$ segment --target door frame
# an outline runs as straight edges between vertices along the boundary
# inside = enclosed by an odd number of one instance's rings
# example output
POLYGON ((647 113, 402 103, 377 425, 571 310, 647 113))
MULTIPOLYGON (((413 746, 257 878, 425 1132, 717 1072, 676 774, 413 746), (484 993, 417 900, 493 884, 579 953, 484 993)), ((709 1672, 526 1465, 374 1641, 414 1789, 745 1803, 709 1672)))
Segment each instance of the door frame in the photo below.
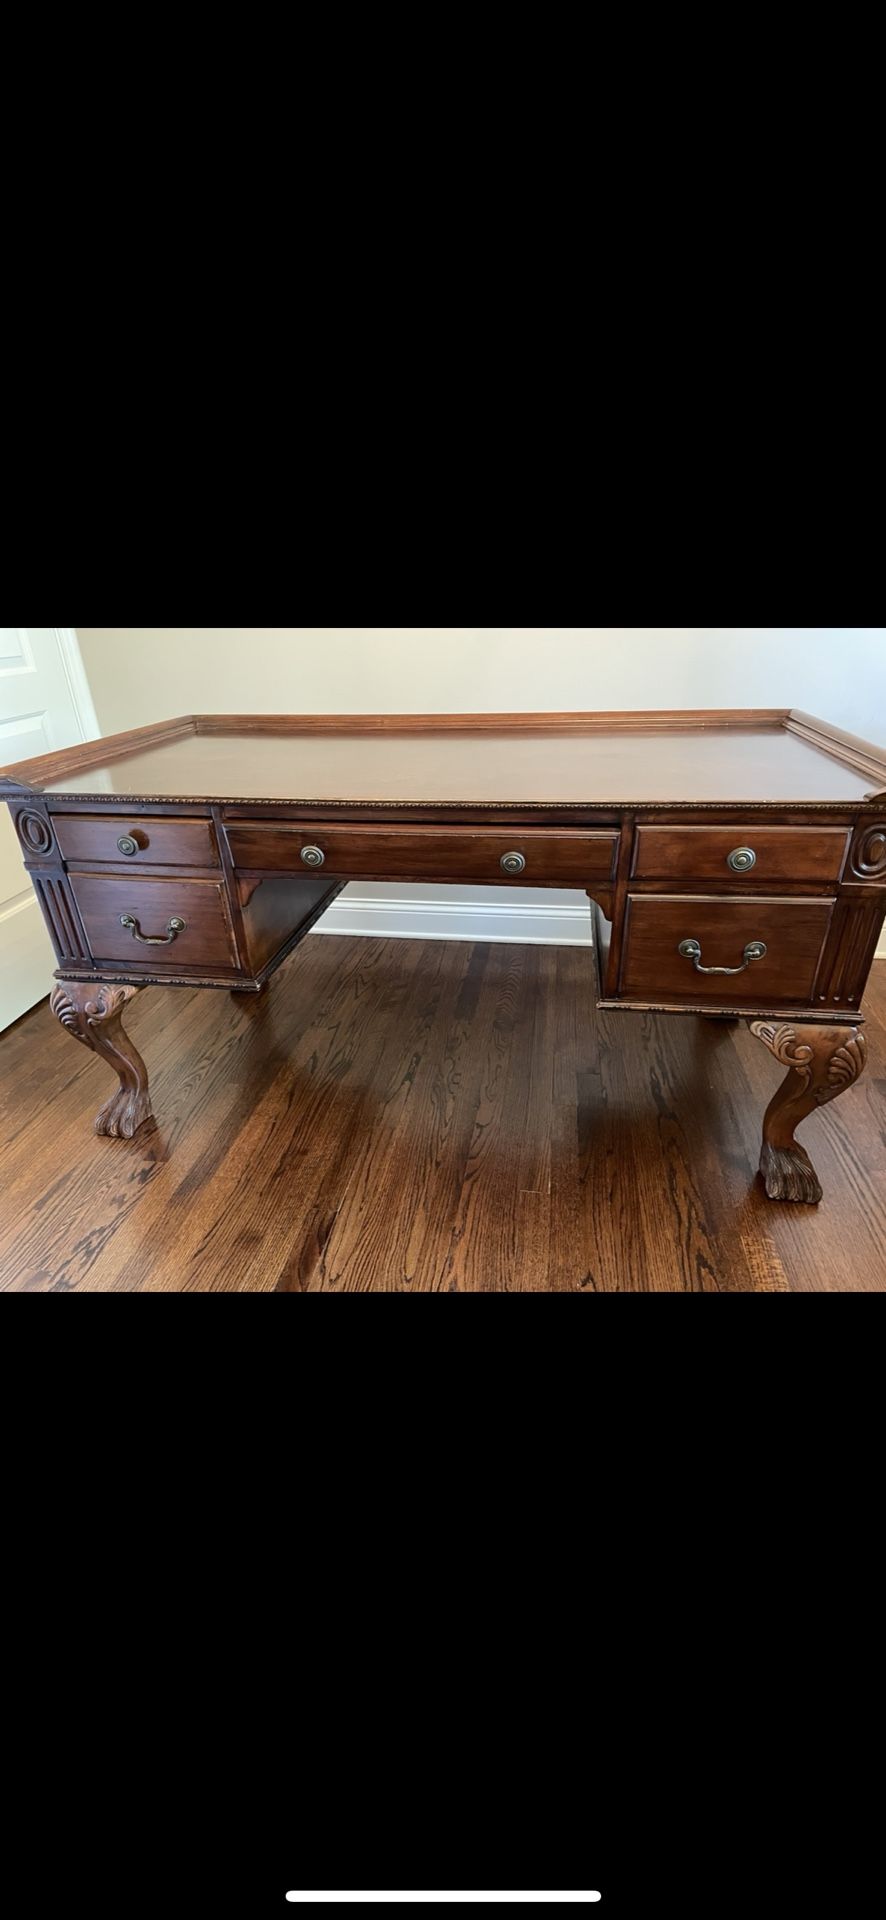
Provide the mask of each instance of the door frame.
MULTIPOLYGON (((0 936, 10 941, 3 954, 12 961, 12 972, 3 976, 4 985, 0 998, 0 1032, 4 1032, 32 1009, 20 1003, 31 985, 31 958, 36 959, 36 923, 42 919, 38 899, 29 874, 20 868, 20 886, 16 891, 16 876, 12 879, 13 892, 0 903, 0 936)), ((63 673, 59 676, 53 661, 57 697, 67 703, 66 728, 73 744, 77 734, 84 743, 100 737, 101 732, 86 674, 76 628, 39 630, 47 661, 52 661, 52 644, 63 673)), ((13 629, 20 637, 25 662, 34 667, 33 629, 13 629)), ((5 738, 0 744, 0 764, 13 763, 21 758, 20 750, 11 761, 5 738)), ((44 935, 49 973, 55 965, 47 934, 44 935)), ((20 855, 13 829, 10 847, 20 855)), ((39 994, 31 1005, 37 1005, 43 996, 39 994)), ((7 808, 0 803, 0 812, 7 815, 7 808)))
POLYGON ((83 740, 87 742, 102 736, 83 662, 77 630, 73 627, 54 630, 73 705, 81 727, 83 740))

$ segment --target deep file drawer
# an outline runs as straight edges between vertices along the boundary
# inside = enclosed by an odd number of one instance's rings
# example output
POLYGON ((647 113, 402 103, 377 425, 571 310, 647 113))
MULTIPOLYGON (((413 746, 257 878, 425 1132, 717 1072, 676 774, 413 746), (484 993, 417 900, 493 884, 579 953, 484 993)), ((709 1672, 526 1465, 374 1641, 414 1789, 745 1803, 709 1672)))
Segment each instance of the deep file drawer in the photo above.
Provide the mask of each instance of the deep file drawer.
POLYGON ((159 879, 136 876, 75 873, 70 882, 95 962, 111 961, 172 971, 183 966, 230 969, 238 965, 222 880, 159 879))
POLYGON ((727 1004, 806 1004, 812 999, 819 962, 833 912, 833 901, 761 898, 736 900, 689 895, 678 897, 631 895, 628 900, 619 996, 655 1004, 661 1001, 721 1001, 727 1004), (764 947, 762 955, 748 951, 764 947))

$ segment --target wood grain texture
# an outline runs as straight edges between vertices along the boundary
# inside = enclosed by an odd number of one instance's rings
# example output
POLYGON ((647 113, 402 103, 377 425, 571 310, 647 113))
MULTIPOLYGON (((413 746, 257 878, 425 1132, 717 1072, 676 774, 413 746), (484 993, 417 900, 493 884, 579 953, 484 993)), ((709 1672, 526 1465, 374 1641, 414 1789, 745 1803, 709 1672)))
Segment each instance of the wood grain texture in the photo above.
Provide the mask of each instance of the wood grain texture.
POLYGON ((627 998, 722 1002, 729 1012, 734 1007, 810 1001, 833 909, 829 899, 727 899, 697 895, 671 896, 633 893, 629 895, 620 991, 627 998), (700 972, 678 949, 686 939, 698 941, 703 967, 740 969, 748 943, 763 942, 766 955, 730 975, 700 972))
POLYGON ((193 736, 196 732, 195 716, 181 716, 171 720, 145 725, 96 740, 53 751, 0 769, 0 786, 25 787, 39 791, 47 780, 63 778, 66 774, 104 766, 117 757, 131 753, 137 748, 148 748, 157 743, 193 736))
POLYGON ((631 878, 653 880, 676 879, 714 880, 747 891, 761 883, 836 883, 840 877, 849 841, 849 829, 819 825, 812 827, 751 827, 738 821, 732 825, 672 827, 638 826, 631 878), (756 856, 752 869, 736 873, 728 864, 730 853, 745 848, 756 856))
POLYGON ((51 819, 62 854, 68 863, 89 865, 95 862, 109 862, 136 870, 143 865, 211 867, 220 864, 211 820, 159 818, 140 812, 129 819, 122 813, 110 816, 54 812, 51 819), (123 854, 118 845, 120 838, 133 840, 136 853, 123 854))
POLYGON ((326 873, 320 877, 306 873, 283 876, 271 875, 237 879, 233 885, 240 896, 244 964, 251 975, 259 976, 304 935, 342 890, 342 884, 326 873))
MULTIPOLYGON (((680 729, 706 730, 734 727, 779 730, 790 717, 786 709, 695 709, 691 710, 620 710, 589 712, 524 712, 520 713, 261 715, 228 714, 195 716, 195 730, 201 734, 240 734, 289 735, 306 733, 395 734, 471 733, 488 734, 544 731, 553 734, 590 731, 659 733, 680 729)), ((826 723, 816 723, 826 732, 826 723)))
POLYGON ((239 961, 228 912, 224 881, 188 878, 158 879, 133 871, 120 874, 78 872, 70 876, 70 885, 96 962, 126 962, 174 972, 182 966, 208 969, 238 967, 239 961), (165 944, 153 945, 145 942, 163 939, 171 920, 182 919, 184 928, 165 944), (136 919, 142 940, 120 922, 127 915, 136 919))
POLYGON ((329 938, 304 941, 264 997, 247 1000, 192 991, 140 993, 125 1016, 139 1050, 150 1062, 160 1123, 129 1140, 95 1143, 83 1121, 106 1093, 107 1068, 68 1041, 43 1005, 0 1039, 0 1122, 5 1174, 0 1192, 0 1286, 31 1291, 389 1291, 754 1292, 886 1290, 886 964, 875 965, 865 1007, 870 1069, 848 1097, 824 1104, 807 1123, 826 1197, 819 1209, 774 1206, 758 1178, 760 1117, 773 1091, 773 1063, 742 1024, 594 1013, 589 956, 580 950, 329 938))
POLYGON ((56 871, 47 867, 31 871, 31 879, 57 957, 64 966, 92 966, 89 942, 79 914, 69 878, 61 868, 56 871))
POLYGON ((59 862, 60 855, 46 803, 42 799, 36 798, 24 806, 10 803, 10 814, 15 827, 25 863, 29 868, 38 867, 42 864, 59 862))
POLYGON ((186 801, 229 804, 253 798, 262 805, 453 806, 737 805, 808 806, 864 802, 873 762, 826 725, 791 725, 779 710, 733 710, 582 714, 315 716, 198 716, 143 729, 16 765, 0 787, 9 797, 40 793, 98 804, 116 792, 127 805, 186 801))
MULTIPOLYGON (((563 713, 419 715, 190 715, 78 745, 0 769, 0 793, 10 798, 46 792, 84 794, 97 785, 96 801, 104 797, 103 789, 134 799, 171 800, 188 797, 212 801, 237 798, 236 764, 250 744, 301 741, 303 750, 314 740, 382 738, 391 743, 428 740, 468 741, 473 737, 502 746, 507 740, 584 737, 598 750, 604 742, 704 738, 728 742, 730 733, 752 743, 752 766, 786 767, 807 777, 794 793, 780 783, 771 799, 813 803, 821 799, 874 797, 886 789, 886 750, 796 709, 712 709, 563 713), (218 784, 194 781, 198 764, 218 771, 218 784), (832 776, 840 768, 859 776, 852 785, 832 776), (215 742, 229 749, 207 757, 198 750, 215 742), (762 750, 767 734, 778 747, 774 756, 762 750), (189 748, 184 758, 174 750, 177 742, 189 748), (805 759, 788 748, 808 747, 805 759), (838 764, 826 778, 827 761, 838 764), (122 775, 115 763, 126 762, 122 775)), ((684 780, 673 782, 667 758, 650 751, 650 769, 659 768, 668 790, 658 791, 655 777, 648 793, 606 785, 602 797, 626 806, 649 799, 693 804, 706 795, 713 802, 769 797, 746 789, 741 758, 736 765, 735 782, 721 789, 706 754, 700 755, 706 767, 701 795, 695 787, 693 748, 683 751, 684 780)), ((308 802, 311 796, 302 783, 295 792, 284 779, 275 796, 308 802)), ((378 799, 399 800, 388 775, 378 799)), ((275 795, 250 785, 243 791, 270 801, 275 795)), ((372 795, 368 789, 349 796, 370 803, 372 795)), ((335 789, 324 788, 319 798, 337 799, 335 789)), ((469 797, 476 802, 486 797, 481 785, 469 797)), ((594 793, 586 789, 581 798, 593 805, 594 793)), ((724 773, 735 755, 724 752, 724 773)), ((408 796, 416 804, 422 796, 418 788, 408 796)), ((294 757, 287 751, 283 764, 290 768, 294 757)), ((518 790, 499 798, 519 800, 518 790)), ((276 762, 265 755, 271 773, 276 762)))
POLYGON ((886 790, 886 748, 868 741, 817 717, 798 710, 792 710, 785 719, 785 728, 866 775, 870 780, 876 793, 886 790))
POLYGON ((584 885, 593 879, 611 880, 618 846, 619 833, 560 828, 555 832, 514 827, 493 833, 469 827, 341 826, 327 822, 305 825, 239 822, 226 828, 232 859, 238 869, 250 871, 276 870, 291 873, 305 870, 301 862, 302 848, 315 848, 323 854, 324 870, 331 875, 387 880, 462 880, 466 882, 542 886, 584 885), (514 851, 525 860, 525 868, 514 877, 502 871, 501 859, 514 851))
MULTIPOLYGON (((505 886, 581 884, 608 918, 603 1009, 616 1000, 642 1011, 742 1011, 760 1023, 825 1009, 833 1026, 856 1018, 886 900, 886 830, 880 801, 868 803, 868 782, 886 763, 880 751, 804 714, 734 710, 687 713, 187 717, 21 764, 1 783, 63 973, 74 984, 64 1015, 77 1037, 97 1046, 90 1024, 117 1019, 117 984, 238 985, 253 991, 291 950, 347 878, 485 881, 505 886), (729 869, 732 840, 754 849, 748 870, 729 869)), ((523 961, 495 953, 481 962, 484 978, 497 983, 498 1013, 468 1068, 480 1078, 474 1129, 468 1142, 444 1274, 452 1288, 476 1290, 486 1269, 487 1190, 496 1195, 501 1168, 493 1150, 509 1120, 508 1073, 523 1044, 517 1018, 523 961)), ((324 1207, 314 1217, 322 1283, 373 1270, 389 1211, 376 1203, 380 1143, 358 1129, 350 1146, 349 1199, 327 1234, 324 1207)), ((691 1283, 705 1288, 715 1268, 700 1218, 682 1116, 667 1108, 669 1153, 680 1170, 691 1283)), ((542 1175, 519 1192, 515 1216, 538 1249, 555 1229, 542 1175)), ((412 1071, 393 1080, 383 1099, 398 1160, 417 1101, 412 1071)), ((553 1016, 542 994, 522 1059, 521 1088, 547 1086, 543 1041, 553 1016)), ((437 1010, 424 1004, 415 1023, 417 1075, 437 1010)), ((767 1184, 776 1184, 774 1136, 768 1143, 767 1184)), ((863 1044, 849 1037, 842 1056, 862 1058, 863 1044)), ((306 1255, 299 1249, 294 1284, 303 1285, 306 1255)), ((657 1039, 664 1059, 684 1043, 657 1039)), ((255 1081, 256 1126, 266 1097, 255 1081)), ((637 1159, 638 1182, 645 1187, 650 1169, 637 1159)), ((815 1060, 828 1043, 809 1042, 815 1060)))
POLYGON ((65 773, 44 788, 50 800, 81 797, 90 802, 116 792, 125 806, 184 800, 197 804, 286 803, 320 808, 391 806, 411 810, 427 805, 467 809, 656 806, 837 806, 862 804, 868 784, 863 776, 794 735, 764 729, 712 729, 699 731, 548 733, 543 730, 490 733, 305 733, 299 736, 206 734, 147 745, 100 767, 65 773))
POLYGON ((822 1009, 832 1013, 859 1007, 875 954, 886 909, 886 891, 881 887, 869 889, 844 887, 836 905, 816 985, 816 997, 822 1009))
POLYGON ((851 875, 863 883, 886 880, 886 820, 873 820, 866 818, 858 830, 852 849, 850 869, 851 875))
POLYGON ((122 1015, 138 989, 104 984, 87 986, 66 982, 57 984, 50 995, 50 1009, 65 1031, 91 1050, 116 1071, 120 1084, 118 1090, 107 1099, 94 1120, 96 1134, 130 1139, 152 1118, 147 1071, 143 1060, 122 1025, 122 1015))
POLYGON ((795 1138, 795 1128, 819 1107, 825 1105, 853 1086, 866 1066, 867 1040, 861 1028, 752 1021, 749 1028, 789 1073, 770 1102, 764 1118, 760 1170, 770 1199, 816 1204, 822 1199, 822 1188, 807 1151, 795 1138))

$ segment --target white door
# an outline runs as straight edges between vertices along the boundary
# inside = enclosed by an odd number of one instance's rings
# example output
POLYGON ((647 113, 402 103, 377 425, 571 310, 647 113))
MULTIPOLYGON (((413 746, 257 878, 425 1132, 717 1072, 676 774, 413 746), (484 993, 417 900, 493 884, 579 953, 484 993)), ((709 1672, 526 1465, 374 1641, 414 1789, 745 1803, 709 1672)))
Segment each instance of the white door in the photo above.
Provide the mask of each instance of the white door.
MULTIPOLYGON (((0 629, 0 767, 98 736, 99 730, 83 669, 75 629, 0 629)), ((0 804, 0 1031, 10 1024, 49 992, 56 962, 6 805, 0 804)))

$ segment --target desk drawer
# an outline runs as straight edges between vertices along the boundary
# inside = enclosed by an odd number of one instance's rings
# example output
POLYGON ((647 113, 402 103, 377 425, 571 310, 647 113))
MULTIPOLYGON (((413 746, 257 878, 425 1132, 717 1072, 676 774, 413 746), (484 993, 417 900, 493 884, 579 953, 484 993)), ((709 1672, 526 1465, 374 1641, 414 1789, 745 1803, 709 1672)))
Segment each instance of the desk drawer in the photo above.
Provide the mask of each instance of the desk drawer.
POLYGON ((650 895, 630 895, 628 901, 620 996, 656 1004, 663 1000, 768 1006, 783 1002, 798 1007, 812 1000, 818 966, 834 906, 831 900, 728 899, 689 895, 678 898, 650 895), (692 956, 679 953, 680 944, 687 941, 697 942, 701 966, 729 968, 729 974, 698 972, 692 956), (765 945, 765 956, 745 961, 745 949, 754 943, 765 945))
POLYGON ((619 837, 616 831, 587 831, 553 828, 548 830, 507 828, 478 830, 456 827, 414 827, 236 822, 229 825, 228 834, 234 865, 246 871, 300 872, 325 870, 333 877, 360 877, 378 880, 411 880, 458 879, 474 883, 507 882, 529 886, 583 886, 592 881, 611 880, 619 837))
POLYGON ((134 869, 140 865, 185 865, 205 868, 219 865, 212 822, 206 819, 122 815, 53 814, 53 824, 63 856, 67 861, 131 863, 134 869))
POLYGON ((121 962, 175 972, 183 966, 233 968, 237 963, 222 880, 185 880, 75 873, 70 881, 95 962, 121 962), (135 924, 123 926, 123 918, 135 924))
POLYGON ((632 870, 633 878, 655 880, 679 879, 720 881, 753 888, 760 882, 794 883, 831 885, 840 879, 850 833, 846 827, 755 827, 740 824, 696 827, 670 826, 641 826, 637 829, 632 870))

